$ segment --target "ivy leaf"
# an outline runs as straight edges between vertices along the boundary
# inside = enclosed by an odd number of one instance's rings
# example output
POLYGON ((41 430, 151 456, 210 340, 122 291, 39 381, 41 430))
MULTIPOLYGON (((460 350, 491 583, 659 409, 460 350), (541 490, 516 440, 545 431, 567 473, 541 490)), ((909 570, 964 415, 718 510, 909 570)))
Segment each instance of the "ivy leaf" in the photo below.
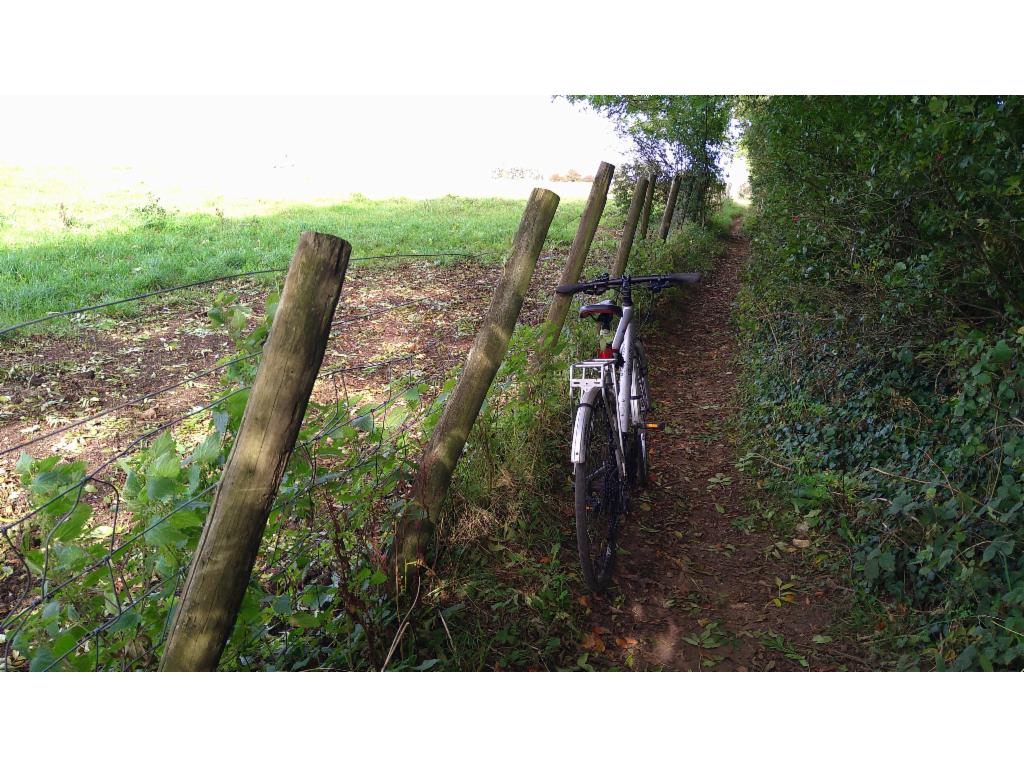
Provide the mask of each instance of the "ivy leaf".
POLYGON ((265 317, 267 321, 272 323, 274 317, 280 301, 280 290, 273 290, 268 295, 265 302, 265 317))
POLYGON ((225 434, 229 424, 230 416, 226 410, 215 410, 212 414, 212 418, 216 431, 222 436, 225 434))
POLYGON ((55 662, 56 658, 50 649, 45 646, 41 646, 36 651, 31 658, 30 667, 30 671, 44 671, 49 669, 55 662))
POLYGON ((58 565, 62 568, 68 569, 81 567, 92 560, 93 558, 87 550, 77 545, 57 543, 54 547, 54 551, 58 565))
POLYGON ((240 424, 243 415, 248 401, 249 391, 245 390, 234 393, 223 402, 223 404, 230 418, 229 424, 234 425, 240 424))
POLYGON ((151 501, 166 501, 174 497, 178 489, 178 485, 173 478, 158 476, 154 476, 147 479, 146 489, 147 495, 151 501))
POLYGON ((145 541, 150 544, 156 546, 172 546, 183 543, 187 540, 187 536, 172 525, 169 521, 165 520, 147 531, 144 536, 145 541))
POLYGON ((991 354, 992 361, 1000 365, 1006 364, 1011 359, 1013 352, 1006 342, 1007 341, 1000 339, 992 349, 991 354))
POLYGON ((372 413, 366 413, 352 421, 352 426, 363 432, 372 432, 374 421, 372 413))
MULTIPOLYGON (((31 484, 32 492, 43 497, 51 496, 80 482, 85 476, 85 462, 73 462, 40 472, 33 479, 31 484)), ((37 465, 35 469, 40 469, 42 465, 37 465)))
POLYGON ((1009 556, 1013 550, 1014 544, 1010 541, 1004 539, 993 541, 984 551, 980 563, 985 563, 993 559, 997 553, 1005 556, 1009 556))
POLYGON ((26 480, 31 471, 34 461, 30 455, 26 452, 22 451, 15 465, 15 470, 26 480))
POLYGON ((892 572, 895 567, 895 560, 892 552, 884 552, 878 559, 878 567, 887 572, 892 572))
POLYGON ((288 595, 282 595, 275 597, 271 604, 272 610, 278 615, 283 616, 287 616, 291 615, 292 611, 291 601, 288 595))
POLYGON ((123 493, 126 498, 133 499, 137 497, 142 491, 144 487, 138 474, 133 470, 129 470, 126 475, 123 493))
POLYGON ((878 550, 874 550, 868 557, 865 563, 864 570, 864 574, 866 579, 873 582, 878 578, 879 572, 879 554, 878 550))
POLYGON ((181 470, 181 460, 175 452, 171 451, 160 455, 153 461, 149 468, 149 473, 159 477, 172 479, 177 478, 181 470))
POLYGON ((54 531, 54 538, 58 541, 67 541, 77 538, 82 532, 91 516, 92 509, 89 505, 82 503, 75 507, 71 513, 54 531))
POLYGON ((209 434, 194 450, 191 457, 191 461, 200 464, 210 464, 216 461, 219 457, 221 453, 221 448, 219 436, 216 432, 209 434))
POLYGON ((300 612, 292 614, 289 618, 289 622, 294 626, 302 628, 313 628, 319 625, 319 618, 309 613, 300 612))
POLYGON ((203 527, 204 521, 200 514, 194 510, 185 509, 174 513, 169 519, 172 525, 179 529, 203 527))
POLYGON ((60 602, 56 599, 44 604, 41 614, 41 617, 44 622, 48 622, 59 617, 61 606, 60 602))
POLYGON ((132 609, 124 612, 113 622, 108 631, 111 633, 115 633, 132 629, 139 625, 142 621, 140 614, 136 611, 132 609))
POLYGON ((148 456, 151 460, 155 460, 165 453, 171 452, 175 452, 176 448, 173 437, 169 431, 165 431, 158 436, 150 446, 147 452, 148 456))

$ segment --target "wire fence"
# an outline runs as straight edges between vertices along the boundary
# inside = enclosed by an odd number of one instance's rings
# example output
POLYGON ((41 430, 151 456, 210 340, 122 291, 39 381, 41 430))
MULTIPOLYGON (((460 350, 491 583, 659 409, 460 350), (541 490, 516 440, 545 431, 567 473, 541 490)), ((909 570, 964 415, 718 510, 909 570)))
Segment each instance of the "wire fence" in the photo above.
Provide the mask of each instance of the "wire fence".
MULTIPOLYGON (((263 354, 259 348, 217 362, 0 448, 0 461, 13 462, 22 485, 0 522, 0 670, 130 670, 154 668, 195 542, 218 486, 218 479, 250 387, 238 368, 254 372, 263 354), (56 439, 112 418, 131 418, 133 408, 190 388, 202 380, 217 391, 214 397, 187 404, 96 460, 84 461, 52 450, 56 439)), ((357 582, 382 580, 396 501, 411 475, 430 405, 464 350, 457 339, 467 337, 486 306, 487 290, 452 297, 444 288, 409 298, 368 301, 355 290, 361 272, 352 272, 332 324, 331 341, 292 458, 273 507, 250 586, 221 668, 294 669, 343 664, 361 648, 375 664, 384 661, 386 642, 373 631, 389 620, 384 601, 368 602, 357 582), (330 634, 350 638, 351 648, 334 649, 329 660, 319 636, 341 623, 347 631, 330 634)), ((147 299, 286 271, 269 269, 227 275, 58 312, 0 329, 0 337, 23 339, 17 332, 60 318, 81 317, 147 299)), ((351 262, 448 258, 486 259, 490 253, 394 254, 353 258, 351 262)), ((387 286, 389 272, 374 270, 374 281, 387 286)), ((121 425, 116 434, 131 434, 130 425, 121 425)))
MULTIPOLYGON (((127 297, 48 314, 8 326, 0 329, 0 338, 32 326, 66 317, 74 316, 122 305, 139 302, 146 299, 171 293, 178 293, 191 289, 263 275, 287 273, 287 267, 278 267, 240 272, 158 289, 127 297)), ((428 261, 432 259, 447 258, 482 259, 491 258, 497 255, 492 251, 469 252, 404 253, 357 256, 350 259, 350 263, 361 263, 385 260, 421 260, 428 261)))
MULTIPOLYGON (((77 414, 30 425, 16 444, 0 447, 0 478, 11 463, 19 484, 6 511, 0 510, 0 670, 150 670, 157 665, 192 556, 212 504, 260 362, 269 322, 247 307, 271 287, 245 293, 246 281, 285 273, 285 268, 267 268, 209 278, 48 314, 0 329, 0 344, 27 354, 37 340, 25 332, 61 319, 75 322, 78 342, 87 336, 109 354, 90 357, 90 366, 114 365, 135 353, 135 347, 110 350, 148 335, 152 316, 176 333, 185 314, 150 300, 162 297, 192 298, 188 311, 211 305, 208 288, 220 288, 209 315, 220 323, 220 338, 186 359, 173 342, 147 348, 135 371, 113 371, 120 384, 119 400, 77 414), (121 335, 106 335, 112 308, 139 306, 141 315, 121 322, 121 335), (137 408, 161 405, 160 418, 134 425, 137 408), (113 425, 109 436, 81 434, 103 424, 113 425), (161 355, 175 360, 163 368, 152 362, 161 355)), ((422 445, 454 380, 449 374, 462 360, 495 288, 497 253, 452 251, 356 256, 349 264, 381 262, 381 269, 349 270, 309 405, 271 510, 234 629, 220 660, 221 669, 387 668, 408 622, 408 614, 379 587, 390 578, 388 554, 422 445), (492 266, 464 267, 424 280, 416 267, 452 258, 492 266)), ((529 297, 518 320, 529 325, 542 322, 545 301, 529 297)), ((557 258, 532 274, 550 290, 561 267, 557 258)), ((46 350, 39 365, 58 380, 65 375, 46 350)), ((594 252, 591 264, 611 266, 612 251, 594 252)), ((56 351, 80 360, 86 352, 77 343, 56 351)), ((15 434, 0 422, 0 436, 15 434)))

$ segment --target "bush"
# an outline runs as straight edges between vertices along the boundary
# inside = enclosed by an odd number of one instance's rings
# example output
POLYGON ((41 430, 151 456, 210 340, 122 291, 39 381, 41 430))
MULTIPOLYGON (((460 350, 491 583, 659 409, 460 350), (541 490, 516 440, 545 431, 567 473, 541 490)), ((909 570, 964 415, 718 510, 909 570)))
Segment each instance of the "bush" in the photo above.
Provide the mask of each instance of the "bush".
POLYGON ((739 311, 744 339, 744 421, 751 448, 787 470, 766 466, 781 490, 815 526, 836 532, 851 548, 854 580, 867 592, 895 602, 889 634, 906 667, 1021 669, 1024 664, 1024 424, 1020 419, 1024 397, 1024 239, 1024 201, 1021 196, 1024 112, 1019 98, 920 98, 754 98, 744 104, 756 223, 751 225, 754 253, 739 311))

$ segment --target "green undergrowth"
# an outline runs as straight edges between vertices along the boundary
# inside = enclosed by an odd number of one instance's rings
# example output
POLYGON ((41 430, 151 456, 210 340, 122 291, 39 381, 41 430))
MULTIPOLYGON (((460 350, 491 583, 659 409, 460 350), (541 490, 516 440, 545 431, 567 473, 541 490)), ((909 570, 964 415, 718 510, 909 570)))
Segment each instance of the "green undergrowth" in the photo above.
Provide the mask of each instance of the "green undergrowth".
POLYGON ((1024 343, 1021 173, 1024 128, 1019 98, 754 98, 745 105, 755 214, 748 223, 753 253, 739 301, 742 353, 743 424, 750 466, 759 468, 767 488, 788 508, 787 522, 821 547, 825 561, 854 592, 854 608, 848 621, 863 645, 863 656, 879 667, 915 669, 1024 669, 1024 343))
MULTIPOLYGON (((458 467, 441 536, 442 543, 432 612, 428 612, 408 653, 413 660, 436 655, 441 668, 476 669, 591 669, 596 662, 578 648, 585 626, 585 614, 577 599, 585 589, 579 574, 572 501, 572 469, 567 457, 573 412, 568 395, 567 369, 570 362, 592 356, 598 344, 594 324, 575 319, 570 311, 557 354, 540 371, 531 366, 530 355, 540 328, 520 326, 513 339, 511 350, 490 391, 458 467)), ((686 223, 663 244, 653 239, 637 244, 628 268, 634 274, 711 270, 723 247, 721 236, 728 226, 705 229, 686 223)), ((634 294, 642 316, 657 317, 657 308, 646 291, 634 294)), ((658 298, 658 303, 681 299, 680 291, 670 289, 658 298)), ((585 272, 598 274, 605 269, 598 260, 585 272)))
MULTIPOLYGON (((220 663, 225 670, 372 669, 588 669, 592 666, 577 644, 583 630, 571 502, 571 473, 566 457, 572 417, 565 371, 569 361, 590 356, 597 344, 593 325, 570 318, 556 353, 538 368, 533 359, 540 327, 520 325, 472 432, 452 486, 439 537, 439 554, 420 595, 396 601, 388 590, 388 557, 396 524, 406 510, 403 491, 414 476, 418 455, 455 384, 454 372, 440 388, 428 384, 420 370, 393 384, 387 393, 348 390, 338 402, 312 404, 282 482, 233 634, 220 663)), ((16 466, 28 498, 41 512, 11 529, 4 573, 29 589, 0 626, 0 641, 10 643, 9 669, 152 669, 157 664, 180 584, 196 547, 213 498, 212 491, 233 445, 278 297, 272 291, 262 318, 249 322, 257 309, 235 294, 219 293, 209 313, 212 325, 227 329, 235 345, 222 378, 223 391, 208 411, 199 412, 120 459, 112 473, 89 481, 85 463, 23 454, 16 466)), ((640 243, 630 266, 636 273, 708 269, 719 251, 715 239, 686 226, 667 243, 640 243)))

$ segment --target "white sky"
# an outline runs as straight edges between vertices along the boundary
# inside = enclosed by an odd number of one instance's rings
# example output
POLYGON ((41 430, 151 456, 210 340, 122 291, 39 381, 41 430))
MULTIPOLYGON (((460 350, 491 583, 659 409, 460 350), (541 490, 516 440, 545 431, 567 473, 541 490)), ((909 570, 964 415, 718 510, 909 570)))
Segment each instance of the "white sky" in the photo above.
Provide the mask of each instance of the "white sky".
MULTIPOLYGON (((0 102, 0 162, 74 167, 77 171, 98 173, 113 166, 129 166, 152 187, 185 189, 195 194, 283 198, 326 197, 358 191, 372 197, 398 195, 425 197, 447 194, 524 196, 538 182, 496 183, 490 178, 495 168, 523 167, 537 170, 547 177, 573 168, 585 175, 593 173, 601 160, 619 165, 629 146, 616 135, 609 120, 588 110, 548 96, 413 96, 233 97, 9 97, 0 102)), ((586 195, 585 185, 569 185, 557 192, 586 195)))
POLYGON ((516 166, 535 168, 546 176, 574 168, 585 174, 594 172, 602 159, 618 164, 625 148, 605 118, 548 96, 522 97, 335 96, 331 97, 99 97, 4 99, 0 124, 0 160, 32 165, 69 165, 78 168, 130 165, 161 183, 200 186, 227 194, 249 190, 258 194, 293 194, 292 185, 303 185, 310 196, 355 191, 370 195, 467 193, 489 181, 494 168, 516 166))

